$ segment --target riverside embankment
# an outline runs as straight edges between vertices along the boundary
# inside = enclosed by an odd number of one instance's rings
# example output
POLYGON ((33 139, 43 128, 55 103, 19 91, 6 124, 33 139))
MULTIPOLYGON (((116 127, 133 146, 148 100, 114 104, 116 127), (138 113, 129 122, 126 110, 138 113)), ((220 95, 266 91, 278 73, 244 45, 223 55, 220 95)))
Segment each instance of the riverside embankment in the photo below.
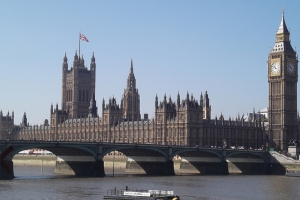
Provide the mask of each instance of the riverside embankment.
MULTIPOLYGON (((128 166, 127 156, 116 156, 108 155, 103 158, 104 164, 105 174, 145 174, 144 170, 136 164, 134 168, 130 168, 126 169, 126 163, 128 166)), ((19 154, 13 157, 13 164, 16 166, 45 166, 53 167, 54 170, 56 166, 57 157, 54 155, 37 155, 19 154)), ((300 170, 300 160, 295 160, 289 159, 285 156, 281 155, 277 153, 272 153, 272 166, 274 169, 277 165, 280 166, 280 171, 283 172, 279 174, 284 174, 286 170, 300 170)), ((190 174, 198 174, 199 172, 195 167, 190 164, 181 161, 181 159, 175 160, 174 158, 174 168, 175 174, 179 175, 190 174)), ((228 165, 229 174, 242 174, 241 170, 240 170, 233 166, 231 162, 228 165)), ((133 166, 130 163, 129 166, 133 166)))
MULTIPOLYGON (((55 167, 57 158, 55 155, 21 155, 19 154, 13 157, 13 164, 17 166, 48 166, 52 167, 51 166, 55 167)), ((103 160, 104 160, 104 164, 105 172, 108 174, 113 173, 113 169, 116 173, 123 173, 130 174, 130 172, 126 171, 126 165, 127 157, 123 156, 114 156, 116 157, 110 156, 105 156, 103 160)), ((174 161, 174 165, 175 173, 180 174, 179 167, 180 169, 180 161, 174 161)), ((145 173, 141 168, 140 172, 139 170, 135 170, 135 173, 143 174, 145 173)))
MULTIPOLYGON (((51 166, 55 167, 57 158, 55 155, 17 155, 13 157, 13 164, 19 166, 42 166, 40 165, 47 166, 51 166)), ((117 171, 121 173, 123 172, 125 173, 126 166, 126 162, 127 158, 123 156, 117 156, 114 158, 111 156, 107 156, 103 159, 104 161, 104 166, 107 172, 110 173, 114 167, 114 170, 119 170, 117 171)))
POLYGON ((17 155, 13 157, 13 164, 15 165, 38 166, 42 164, 46 166, 55 166, 56 160, 56 156, 54 155, 17 155))

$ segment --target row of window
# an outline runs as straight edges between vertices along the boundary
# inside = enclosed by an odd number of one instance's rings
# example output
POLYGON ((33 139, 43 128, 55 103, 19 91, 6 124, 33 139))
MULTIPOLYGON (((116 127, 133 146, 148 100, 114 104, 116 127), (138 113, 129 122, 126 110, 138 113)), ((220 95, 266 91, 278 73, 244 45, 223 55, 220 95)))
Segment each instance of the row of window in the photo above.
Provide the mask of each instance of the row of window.
MULTIPOLYGON (((88 102, 90 101, 89 92, 88 90, 79 90, 79 94, 78 101, 81 102, 88 102)), ((70 89, 66 91, 66 101, 69 102, 73 101, 73 91, 74 90, 70 89)))
POLYGON ((68 102, 72 101, 72 96, 73 92, 71 88, 70 90, 67 90, 66 93, 66 101, 68 102))
POLYGON ((78 101, 81 102, 89 102, 90 98, 89 100, 89 91, 87 90, 79 90, 79 97, 78 101))

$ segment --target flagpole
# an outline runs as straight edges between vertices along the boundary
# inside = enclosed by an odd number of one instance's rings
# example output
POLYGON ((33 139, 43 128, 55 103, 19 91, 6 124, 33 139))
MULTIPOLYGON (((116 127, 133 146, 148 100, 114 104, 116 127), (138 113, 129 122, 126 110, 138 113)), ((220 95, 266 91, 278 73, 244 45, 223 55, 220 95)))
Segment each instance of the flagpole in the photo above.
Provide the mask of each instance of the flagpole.
POLYGON ((80 35, 81 33, 79 31, 79 60, 80 58, 80 35))

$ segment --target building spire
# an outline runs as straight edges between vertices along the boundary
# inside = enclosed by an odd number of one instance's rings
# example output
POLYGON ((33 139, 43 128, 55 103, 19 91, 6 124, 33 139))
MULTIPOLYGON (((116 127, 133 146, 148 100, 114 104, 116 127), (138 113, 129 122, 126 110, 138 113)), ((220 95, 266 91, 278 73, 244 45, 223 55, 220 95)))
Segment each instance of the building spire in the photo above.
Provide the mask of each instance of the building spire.
POLYGON ((130 73, 133 74, 133 62, 131 57, 131 64, 130 73))
POLYGON ((276 33, 276 39, 275 44, 272 50, 271 51, 272 53, 285 52, 294 52, 294 51, 290 43, 290 34, 288 30, 285 22, 284 13, 284 7, 282 10, 282 16, 280 24, 278 29, 276 33))
POLYGON ((67 60, 66 51, 64 57, 64 62, 67 63, 67 60))
POLYGON ((63 63, 62 66, 64 70, 67 70, 68 68, 68 60, 66 55, 66 51, 63 59, 63 63))
POLYGON ((130 73, 129 73, 127 81, 127 89, 132 90, 132 91, 136 89, 136 81, 133 71, 133 62, 131 58, 131 60, 130 73))
POLYGON ((92 64, 93 63, 95 63, 94 51, 91 59, 92 64))
POLYGON ((282 16, 279 28, 278 29, 277 34, 286 34, 284 33, 289 34, 289 32, 286 26, 284 15, 284 6, 282 9, 282 16))
POLYGON ((92 99, 90 101, 90 105, 88 109, 89 109, 89 113, 88 115, 89 117, 93 117, 93 118, 97 117, 97 109, 95 97, 95 95, 93 92, 92 99))

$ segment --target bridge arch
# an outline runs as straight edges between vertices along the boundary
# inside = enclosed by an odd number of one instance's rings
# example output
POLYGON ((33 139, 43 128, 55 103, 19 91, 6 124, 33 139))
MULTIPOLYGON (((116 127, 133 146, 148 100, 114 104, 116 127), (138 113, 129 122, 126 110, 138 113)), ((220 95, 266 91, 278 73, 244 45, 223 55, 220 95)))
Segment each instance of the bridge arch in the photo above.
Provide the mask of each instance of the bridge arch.
POLYGON ((226 166, 223 162, 223 160, 222 151, 202 148, 175 148, 173 152, 173 157, 177 156, 176 155, 180 156, 180 160, 175 160, 175 171, 180 174, 197 174, 201 175, 210 174, 226 174, 226 166), (224 168, 225 165, 225 170, 224 168))
POLYGON ((12 157, 16 155, 18 153, 23 150, 32 149, 36 148, 41 149, 47 150, 51 152, 57 156, 63 155, 70 156, 74 156, 78 155, 85 156, 93 156, 95 160, 97 157, 97 155, 93 149, 83 146, 77 146, 76 144, 72 144, 72 145, 66 143, 60 142, 53 142, 33 143, 29 143, 26 142, 15 145, 13 145, 14 148, 11 154, 12 157))
POLYGON ((229 173, 245 174, 249 174, 253 175, 258 174, 266 174, 267 170, 266 159, 264 155, 260 153, 251 151, 240 151, 236 152, 231 152, 227 153, 226 158, 226 159, 228 165, 228 169, 229 173))
POLYGON ((113 146, 103 149, 103 156, 104 156, 113 151, 117 151, 123 153, 127 157, 126 166, 125 172, 132 173, 145 173, 149 175, 160 174, 168 174, 173 175, 174 169, 173 162, 171 165, 172 159, 170 162, 168 155, 168 149, 164 149, 154 148, 150 146, 140 145, 135 145, 137 146, 131 145, 132 146, 125 145, 113 146))
POLYGON ((228 153, 228 151, 226 155, 226 159, 228 158, 235 157, 240 155, 244 155, 244 156, 248 155, 249 158, 253 157, 254 158, 258 158, 263 160, 264 162, 265 160, 266 159, 264 155, 261 154, 261 152, 245 151, 235 151, 228 153))
POLYGON ((97 143, 70 143, 66 142, 38 141, 25 141, 22 140, 18 141, 3 141, 0 145, 2 149, 7 149, 8 146, 11 150, 9 154, 5 156, 5 162, 8 163, 9 167, 6 166, 8 174, 7 176, 13 178, 14 176, 12 159, 15 155, 23 150, 30 149, 43 149, 51 152, 58 157, 57 159, 54 173, 61 174, 70 174, 78 176, 104 176, 103 161, 98 159, 98 147, 97 143))
POLYGON ((215 151, 213 151, 209 149, 187 149, 181 148, 183 149, 173 151, 173 157, 175 157, 177 155, 188 156, 190 154, 192 156, 196 156, 197 154, 201 154, 205 153, 207 156, 210 155, 213 157, 214 157, 218 158, 221 163, 222 159, 222 153, 215 151))
POLYGON ((103 155, 105 155, 113 151, 118 151, 124 153, 125 155, 128 154, 136 152, 138 150, 140 150, 140 152, 145 154, 145 156, 149 155, 150 154, 148 153, 152 153, 161 157, 163 157, 167 160, 168 160, 168 156, 167 153, 160 149, 155 149, 155 148, 139 146, 137 149, 137 147, 127 146, 114 146, 109 148, 108 148, 103 151, 103 155), (148 154, 146 154, 147 152, 148 154))

